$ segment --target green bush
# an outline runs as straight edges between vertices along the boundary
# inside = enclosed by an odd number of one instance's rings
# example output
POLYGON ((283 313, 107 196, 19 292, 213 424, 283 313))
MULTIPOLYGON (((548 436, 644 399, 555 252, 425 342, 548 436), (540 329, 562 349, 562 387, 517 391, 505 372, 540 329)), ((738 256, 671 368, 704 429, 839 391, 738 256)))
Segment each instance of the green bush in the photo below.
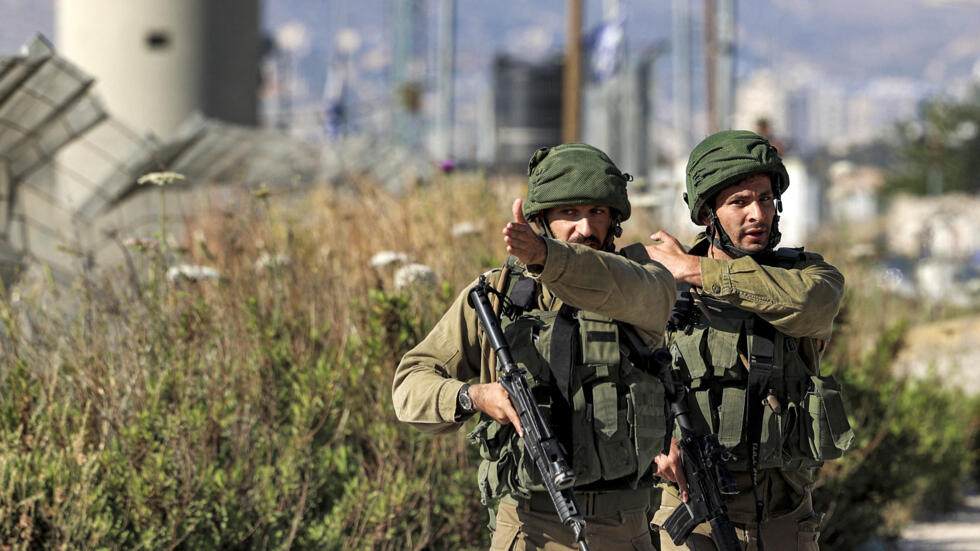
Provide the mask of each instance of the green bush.
MULTIPOLYGON (((924 519, 947 510, 957 502, 959 489, 967 482, 977 456, 976 438, 980 416, 980 398, 966 396, 956 386, 935 376, 919 379, 896 376, 892 370, 893 361, 902 346, 908 322, 901 319, 875 336, 873 346, 857 361, 848 361, 845 355, 831 353, 822 368, 834 374, 842 383, 851 423, 857 435, 851 449, 841 460, 826 464, 821 472, 814 496, 817 510, 827 512, 820 542, 829 549, 846 550, 857 549, 871 538, 894 539, 910 520, 924 519)), ((845 327, 837 333, 846 340, 852 327, 845 327)))
MULTIPOLYGON (((449 212, 407 223, 390 196, 375 202, 375 211, 323 190, 310 211, 299 214, 256 199, 242 213, 212 212, 194 225, 206 238, 178 249, 146 245, 128 252, 120 265, 99 276, 84 273, 69 293, 43 281, 23 286, 0 299, 0 542, 7 549, 334 549, 477 548, 483 543, 486 512, 478 502, 474 481, 476 451, 461 438, 430 438, 395 420, 389 394, 393 369, 401 355, 424 335, 453 296, 449 281, 431 289, 393 290, 389 274, 366 264, 391 235, 423 242, 449 234, 428 233, 426 224, 449 226, 449 212), (222 279, 168 282, 163 275, 168 265, 180 260, 217 266, 222 279), (374 227, 380 235, 363 235, 338 243, 336 236, 350 236, 349 215, 356 206, 368 220, 388 220, 374 227), (282 254, 290 261, 255 263, 282 254)), ((456 214, 483 208, 490 197, 482 186, 471 186, 475 196, 457 192, 456 214)), ((477 274, 479 259, 462 256, 433 263, 445 274, 457 268, 477 274)), ((434 206, 444 188, 436 187, 409 214, 434 206)), ((443 256, 430 245, 430 257, 443 256)), ((424 249, 413 242, 412 254, 424 249)))
MULTIPOLYGON (((122 263, 98 275, 83 272, 70 290, 32 279, 0 297, 0 545, 5 549, 475 549, 487 547, 486 514, 474 485, 478 456, 462 435, 429 437, 395 420, 389 392, 394 368, 401 355, 426 334, 459 290, 477 274, 503 261, 499 229, 508 220, 511 199, 521 193, 512 183, 463 178, 433 183, 397 198, 366 184, 355 193, 320 189, 298 198, 261 194, 227 207, 216 206, 189 224, 189 240, 178 247, 149 245, 126 249, 122 263), (433 268, 441 282, 434 287, 394 289, 391 268, 369 266, 370 257, 383 249, 398 251, 433 268), (214 266, 221 279, 168 282, 163 273, 178 261, 214 266), (453 236, 452 226, 461 220, 483 223, 484 232, 453 236)), ((968 469, 979 415, 976 403, 931 383, 894 379, 889 368, 906 326, 881 320, 910 318, 915 306, 869 305, 864 294, 852 294, 825 362, 843 382, 858 438, 851 452, 823 469, 816 500, 829 512, 824 541, 828 548, 849 549, 876 533, 891 534, 911 511, 945 507, 968 469)), ((642 212, 630 224, 643 224, 642 212)))

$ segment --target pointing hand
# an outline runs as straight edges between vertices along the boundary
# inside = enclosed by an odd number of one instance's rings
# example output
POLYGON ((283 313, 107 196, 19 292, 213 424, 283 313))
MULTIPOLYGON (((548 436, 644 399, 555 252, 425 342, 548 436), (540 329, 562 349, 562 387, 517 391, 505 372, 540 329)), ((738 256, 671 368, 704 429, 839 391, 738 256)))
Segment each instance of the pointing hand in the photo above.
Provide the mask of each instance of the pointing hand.
POLYGON ((536 233, 524 217, 522 213, 523 200, 519 198, 513 203, 512 210, 515 220, 508 223, 503 230, 508 253, 512 254, 526 265, 544 265, 547 258, 547 246, 543 238, 536 233))

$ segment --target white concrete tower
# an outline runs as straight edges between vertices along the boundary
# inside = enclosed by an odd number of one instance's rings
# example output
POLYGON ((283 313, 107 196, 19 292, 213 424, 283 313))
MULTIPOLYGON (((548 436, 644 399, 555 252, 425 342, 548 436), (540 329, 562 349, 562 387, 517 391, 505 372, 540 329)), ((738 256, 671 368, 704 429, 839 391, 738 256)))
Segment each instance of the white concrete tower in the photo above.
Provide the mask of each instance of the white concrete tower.
POLYGON ((260 45, 257 0, 58 0, 56 7, 56 49, 95 78, 97 90, 112 115, 141 133, 150 132, 163 139, 173 138, 177 127, 197 110, 207 116, 243 124, 254 124, 256 120, 260 45))

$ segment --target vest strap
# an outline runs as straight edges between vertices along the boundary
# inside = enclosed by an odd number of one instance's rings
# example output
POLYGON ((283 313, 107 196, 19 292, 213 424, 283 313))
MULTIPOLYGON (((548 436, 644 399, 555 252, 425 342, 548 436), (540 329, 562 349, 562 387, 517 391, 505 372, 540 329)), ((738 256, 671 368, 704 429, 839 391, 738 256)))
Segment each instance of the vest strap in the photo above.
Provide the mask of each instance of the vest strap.
POLYGON ((578 310, 563 303, 556 317, 552 331, 549 368, 554 378, 558 391, 567 403, 571 404, 571 376, 577 348, 577 323, 575 316, 578 310))
POLYGON ((509 296, 511 303, 523 312, 532 309, 537 292, 536 281, 523 275, 520 275, 512 287, 509 296))
POLYGON ((749 370, 746 394, 745 430, 748 444, 748 465, 750 470, 755 501, 758 544, 759 551, 764 551, 761 529, 761 525, 764 509, 764 503, 758 493, 758 470, 763 417, 763 402, 768 394, 768 383, 773 370, 775 351, 775 330, 773 326, 758 316, 754 316, 746 321, 745 328, 750 343, 749 360, 749 370))

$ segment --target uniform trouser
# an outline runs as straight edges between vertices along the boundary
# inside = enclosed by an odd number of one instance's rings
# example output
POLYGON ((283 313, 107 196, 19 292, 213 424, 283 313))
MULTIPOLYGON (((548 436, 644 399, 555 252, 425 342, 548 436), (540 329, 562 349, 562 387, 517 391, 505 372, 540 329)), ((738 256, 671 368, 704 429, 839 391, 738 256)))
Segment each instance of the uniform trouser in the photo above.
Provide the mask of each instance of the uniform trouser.
MULTIPOLYGON (((512 500, 506 499, 500 501, 496 515, 496 527, 491 540, 490 551, 529 551, 533 550, 554 551, 579 551, 572 530, 562 524, 552 506, 550 512, 546 506, 532 507, 525 503, 516 503, 512 500)), ((646 503, 629 503, 618 511, 601 511, 597 514, 585 516, 587 542, 593 551, 655 551, 648 521, 649 496, 646 503)), ((585 496, 577 496, 581 504, 585 496)))
MULTIPOLYGON (((761 528, 764 547, 766 551, 819 551, 818 540, 819 516, 814 513, 810 496, 808 493, 796 509, 784 515, 773 517, 763 521, 761 528)), ((680 550, 699 551, 717 551, 711 532, 710 524, 705 522, 697 526, 683 546, 674 545, 666 531, 660 530, 661 551, 676 551, 680 550)), ((734 522, 737 536, 745 551, 754 551, 758 549, 758 530, 755 522, 746 523, 734 522)), ((652 525, 659 526, 672 513, 679 502, 678 498, 672 493, 664 492, 660 509, 654 515, 652 525)))

